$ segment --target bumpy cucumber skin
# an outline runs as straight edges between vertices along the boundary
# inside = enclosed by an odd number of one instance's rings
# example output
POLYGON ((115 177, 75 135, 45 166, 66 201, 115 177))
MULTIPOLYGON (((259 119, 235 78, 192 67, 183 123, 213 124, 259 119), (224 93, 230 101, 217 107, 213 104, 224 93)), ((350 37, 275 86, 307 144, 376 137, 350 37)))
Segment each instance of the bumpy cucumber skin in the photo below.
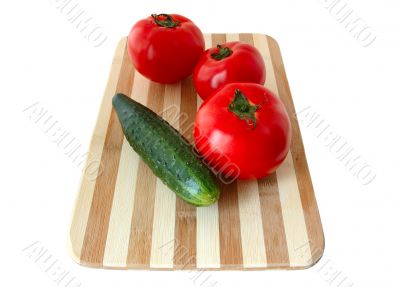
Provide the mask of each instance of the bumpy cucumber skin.
POLYGON ((113 98, 112 103, 117 114, 126 138, 132 147, 140 156, 153 172, 158 177, 172 190, 181 198, 192 205, 199 206, 207 206, 212 204, 218 200, 220 191, 217 184, 210 171, 194 152, 191 145, 167 122, 151 110, 121 93, 117 93, 113 98))

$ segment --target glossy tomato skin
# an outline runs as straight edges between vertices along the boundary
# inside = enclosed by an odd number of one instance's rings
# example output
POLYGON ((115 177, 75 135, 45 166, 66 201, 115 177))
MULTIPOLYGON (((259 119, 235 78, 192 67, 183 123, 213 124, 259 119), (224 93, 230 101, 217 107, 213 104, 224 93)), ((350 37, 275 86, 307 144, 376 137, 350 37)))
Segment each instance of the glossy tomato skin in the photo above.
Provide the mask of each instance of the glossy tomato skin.
POLYGON ((202 104, 196 116, 194 128, 194 136, 196 148, 203 157, 205 161, 219 173, 226 175, 232 171, 232 165, 237 171, 229 175, 241 179, 257 179, 265 177, 275 171, 285 158, 289 150, 291 139, 291 124, 286 109, 278 97, 261 85, 248 83, 233 83, 225 86, 202 104), (240 90, 247 98, 251 104, 260 106, 255 113, 256 126, 252 125, 240 118, 228 108, 233 99, 236 89, 240 90))
POLYGON ((246 43, 237 41, 224 44, 221 47, 228 47, 232 52, 228 57, 218 60, 212 57, 212 54, 218 53, 218 49, 216 46, 205 51, 201 57, 194 71, 193 76, 194 83, 196 90, 200 97, 204 100, 214 93, 220 88, 229 83, 239 83, 243 82, 256 83, 263 85, 265 81, 266 77, 265 65, 262 56, 256 48, 246 43))
POLYGON ((161 83, 172 83, 180 81, 190 75, 204 50, 204 38, 199 28, 190 20, 183 16, 175 14, 170 14, 173 20, 180 22, 177 26, 172 28, 164 27, 157 24, 152 16, 137 22, 132 28, 128 37, 128 53, 134 66, 141 74, 153 81, 161 83))

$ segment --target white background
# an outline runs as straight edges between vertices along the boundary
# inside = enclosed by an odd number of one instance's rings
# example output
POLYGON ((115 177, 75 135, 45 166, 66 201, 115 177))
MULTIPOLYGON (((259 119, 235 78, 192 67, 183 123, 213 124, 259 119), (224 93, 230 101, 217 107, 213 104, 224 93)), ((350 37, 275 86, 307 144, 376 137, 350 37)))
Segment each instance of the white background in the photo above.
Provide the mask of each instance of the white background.
POLYGON ((22 110, 36 102, 46 108, 87 150, 117 41, 128 33, 134 22, 152 13, 180 13, 190 18, 205 32, 258 32, 272 35, 280 45, 296 109, 301 110, 310 106, 375 169, 377 177, 370 185, 363 185, 324 145, 313 130, 301 123, 301 128, 326 239, 326 250, 319 264, 310 269, 302 271, 209 272, 219 286, 338 286, 339 282, 330 283, 323 264, 339 271, 347 283, 356 286, 398 286, 399 228, 399 145, 400 102, 399 73, 400 57, 399 22, 400 4, 397 0, 376 1, 344 0, 378 37, 369 47, 363 47, 326 8, 328 0, 294 1, 188 1, 97 1, 75 0, 109 38, 96 49, 67 19, 57 8, 57 0, 26 1, 3 1, 0 5, 0 37, 1 139, 1 201, 0 286, 57 286, 50 276, 22 250, 34 241, 40 241, 59 262, 85 286, 200 286, 188 272, 164 272, 99 270, 80 267, 70 259, 67 247, 69 226, 81 172, 72 162, 22 110))

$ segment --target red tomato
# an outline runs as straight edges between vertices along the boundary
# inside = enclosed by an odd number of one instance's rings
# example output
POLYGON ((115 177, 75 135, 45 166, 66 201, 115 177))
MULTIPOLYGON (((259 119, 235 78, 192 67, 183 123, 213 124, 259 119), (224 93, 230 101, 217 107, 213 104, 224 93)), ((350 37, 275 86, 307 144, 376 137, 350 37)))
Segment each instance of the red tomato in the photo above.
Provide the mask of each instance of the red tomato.
POLYGON ((280 99, 262 85, 251 83, 233 83, 225 86, 202 104, 196 116, 194 128, 194 136, 196 148, 206 162, 217 172, 221 174, 226 178, 253 179, 263 178, 275 171, 285 158, 289 150, 291 138, 291 127, 289 118, 285 108, 280 99))
POLYGON ((181 15, 173 14, 154 14, 149 17, 138 22, 134 25, 128 37, 128 52, 134 66, 141 74, 154 81, 161 83, 171 83, 179 81, 190 75, 204 50, 204 38, 198 27, 190 20, 181 15))
POLYGON ((194 84, 198 94, 204 100, 220 88, 229 83, 243 83, 247 82, 252 83, 264 84, 266 76, 265 66, 262 56, 256 48, 248 44, 241 42, 229 42, 210 49, 204 52, 197 65, 193 74, 194 84))

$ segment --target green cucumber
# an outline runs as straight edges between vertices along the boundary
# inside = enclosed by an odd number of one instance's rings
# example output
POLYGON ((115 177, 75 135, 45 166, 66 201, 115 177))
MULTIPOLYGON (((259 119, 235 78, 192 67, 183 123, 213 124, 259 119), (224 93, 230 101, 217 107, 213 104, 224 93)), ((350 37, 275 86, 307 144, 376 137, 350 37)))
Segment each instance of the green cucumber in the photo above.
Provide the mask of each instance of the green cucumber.
POLYGON ((220 191, 217 184, 211 172, 194 151, 191 145, 167 122, 147 107, 120 93, 113 97, 112 104, 117 114, 127 141, 154 173, 158 177, 173 191, 181 198, 185 201, 196 206, 207 206, 212 204, 218 200, 220 191))

